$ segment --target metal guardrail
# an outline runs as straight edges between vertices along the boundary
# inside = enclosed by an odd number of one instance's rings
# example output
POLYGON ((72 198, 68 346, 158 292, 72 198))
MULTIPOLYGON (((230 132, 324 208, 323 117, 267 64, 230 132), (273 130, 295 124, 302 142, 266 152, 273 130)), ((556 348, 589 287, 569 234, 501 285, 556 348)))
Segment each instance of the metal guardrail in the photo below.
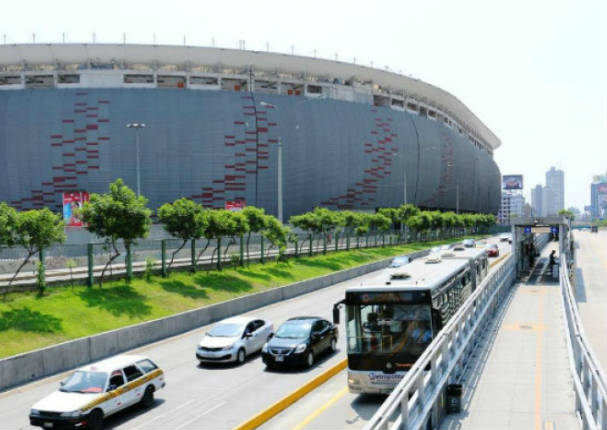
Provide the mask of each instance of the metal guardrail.
POLYGON ((594 430, 607 428, 607 379, 586 338, 573 293, 569 278, 569 266, 565 255, 561 254, 559 275, 566 329, 570 366, 574 384, 576 412, 580 415, 584 429, 594 430))
POLYGON ((493 311, 503 299, 508 287, 512 285, 515 275, 515 258, 511 254, 498 267, 496 271, 489 275, 473 293, 439 334, 413 366, 366 425, 364 430, 422 429, 430 418, 434 428, 438 423, 440 398, 447 384, 457 382, 465 370, 466 360, 473 351, 478 330, 486 326, 492 318, 493 311))

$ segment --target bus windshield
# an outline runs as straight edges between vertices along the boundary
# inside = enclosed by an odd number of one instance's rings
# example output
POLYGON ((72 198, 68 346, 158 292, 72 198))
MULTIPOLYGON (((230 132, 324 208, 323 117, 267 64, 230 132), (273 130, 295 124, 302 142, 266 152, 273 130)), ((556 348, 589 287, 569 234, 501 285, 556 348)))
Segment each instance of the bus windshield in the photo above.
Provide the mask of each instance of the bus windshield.
POLYGON ((418 358, 433 339, 430 305, 414 304, 399 304, 393 303, 375 304, 349 304, 346 309, 347 315, 347 341, 348 354, 353 354, 370 357, 375 356, 411 364, 418 358))

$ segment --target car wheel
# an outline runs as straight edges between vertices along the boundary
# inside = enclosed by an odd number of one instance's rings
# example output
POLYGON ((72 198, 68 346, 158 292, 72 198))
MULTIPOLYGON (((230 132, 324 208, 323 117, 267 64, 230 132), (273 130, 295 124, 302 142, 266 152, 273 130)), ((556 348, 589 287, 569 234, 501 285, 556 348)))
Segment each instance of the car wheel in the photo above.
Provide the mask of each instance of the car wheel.
POLYGON ((87 428, 91 429, 92 430, 102 430, 103 426, 103 414, 101 410, 99 409, 94 409, 88 416, 86 422, 87 420, 87 428))
POLYGON ((152 406, 154 402, 154 387, 149 385, 146 389, 144 394, 141 400, 141 404, 145 407, 148 408, 152 406))
POLYGON ((239 364, 243 364, 245 361, 246 357, 246 353, 244 349, 245 348, 240 348, 237 353, 237 361, 239 364))
POLYGON ((336 352, 337 349, 336 344, 337 342, 335 338, 332 338, 331 341, 329 349, 330 352, 332 353, 336 352))
POLYGON ((312 351, 309 351, 306 357, 306 364, 308 368, 312 367, 314 363, 315 360, 314 355, 312 351))

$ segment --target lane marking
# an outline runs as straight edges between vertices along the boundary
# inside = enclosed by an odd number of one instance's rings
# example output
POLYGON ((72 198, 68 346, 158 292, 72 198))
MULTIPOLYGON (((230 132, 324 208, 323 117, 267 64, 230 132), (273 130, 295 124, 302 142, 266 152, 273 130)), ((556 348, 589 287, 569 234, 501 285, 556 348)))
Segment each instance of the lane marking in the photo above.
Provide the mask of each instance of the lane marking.
POLYGON ((301 422, 294 427, 293 430, 300 430, 302 429, 321 414, 323 412, 330 407, 335 403, 348 392, 348 388, 349 387, 345 386, 334 396, 327 402, 322 406, 309 415, 301 422))
POLYGON ((174 428, 174 430, 179 430, 183 428, 202 417, 203 416, 219 408, 227 403, 228 402, 224 401, 207 410, 188 421, 179 426, 174 428))
POLYGON ((324 371, 306 383, 249 419, 233 429, 235 430, 252 430, 257 428, 279 413, 286 409, 298 400, 306 395, 343 370, 347 368, 347 359, 343 359, 335 365, 324 371))
POLYGON ((194 402, 196 400, 192 399, 188 401, 173 409, 161 414, 150 420, 144 422, 138 426, 133 428, 132 430, 137 430, 161 418, 173 413, 182 408, 194 402))
MULTIPOLYGON (((536 430, 541 430, 542 428, 541 416, 542 402, 542 350, 543 330, 537 330, 536 353, 535 384, 535 400, 534 405, 535 427, 536 430)), ((539 291, 538 308, 538 325, 543 325, 543 307, 544 297, 546 289, 542 286, 539 291)))

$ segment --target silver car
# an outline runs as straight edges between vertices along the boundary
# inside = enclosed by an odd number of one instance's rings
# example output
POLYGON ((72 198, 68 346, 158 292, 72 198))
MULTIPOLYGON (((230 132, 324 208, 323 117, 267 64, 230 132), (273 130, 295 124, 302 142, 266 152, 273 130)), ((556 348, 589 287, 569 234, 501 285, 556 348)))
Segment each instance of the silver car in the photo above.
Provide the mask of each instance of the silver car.
POLYGON ((218 323, 208 332, 204 336, 197 347, 196 352, 196 357, 200 363, 209 362, 233 362, 244 363, 247 356, 260 350, 265 342, 269 340, 273 333, 273 324, 269 321, 254 317, 232 317, 218 323))

